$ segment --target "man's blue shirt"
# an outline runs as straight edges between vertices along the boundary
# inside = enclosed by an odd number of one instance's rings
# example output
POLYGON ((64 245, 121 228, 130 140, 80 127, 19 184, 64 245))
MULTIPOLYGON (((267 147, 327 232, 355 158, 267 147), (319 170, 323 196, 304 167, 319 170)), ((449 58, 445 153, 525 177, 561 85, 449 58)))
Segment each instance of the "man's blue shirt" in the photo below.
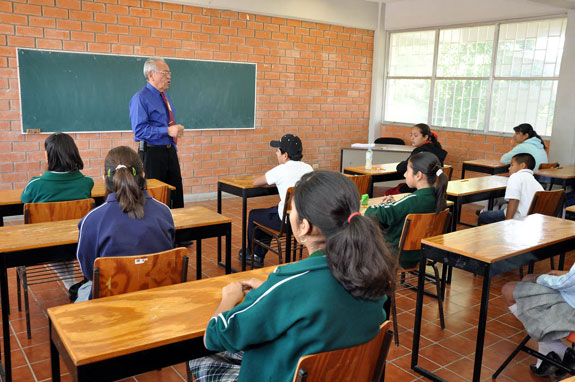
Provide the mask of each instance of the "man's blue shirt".
MULTIPOLYGON (((163 145, 174 144, 173 139, 168 134, 169 113, 159 91, 147 82, 146 86, 136 93, 132 98, 130 102, 129 108, 131 124, 135 137, 135 141, 144 141, 152 145, 163 145)), ((168 95, 164 93, 170 104, 174 115, 175 111, 171 100, 168 95)))

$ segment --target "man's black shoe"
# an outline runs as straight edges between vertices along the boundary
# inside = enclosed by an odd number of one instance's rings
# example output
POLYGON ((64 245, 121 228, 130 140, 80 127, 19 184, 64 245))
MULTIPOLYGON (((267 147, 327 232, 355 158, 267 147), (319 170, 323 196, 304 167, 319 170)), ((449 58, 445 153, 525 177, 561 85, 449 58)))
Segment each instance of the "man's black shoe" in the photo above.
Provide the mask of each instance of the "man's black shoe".
MULTIPOLYGON (((264 265, 264 258, 257 255, 254 255, 254 268, 262 268, 264 265)), ((246 258, 246 266, 251 266, 251 257, 248 252, 248 256, 246 258)), ((244 257, 242 250, 240 250, 238 254, 239 261, 242 262, 244 257)))
MULTIPOLYGON (((572 348, 567 348, 564 355, 563 359, 562 364, 572 369, 575 369, 575 352, 572 348)), ((555 378, 559 379, 559 380, 563 379, 569 375, 571 375, 569 373, 561 369, 558 369, 555 374, 555 378)))
MULTIPOLYGON (((538 368, 535 364, 530 365, 531 372, 537 376, 542 377, 551 377, 559 368, 546 361, 544 359, 538 368)), ((560 363, 561 363, 561 359, 555 352, 551 352, 547 354, 547 358, 548 357, 560 363)))

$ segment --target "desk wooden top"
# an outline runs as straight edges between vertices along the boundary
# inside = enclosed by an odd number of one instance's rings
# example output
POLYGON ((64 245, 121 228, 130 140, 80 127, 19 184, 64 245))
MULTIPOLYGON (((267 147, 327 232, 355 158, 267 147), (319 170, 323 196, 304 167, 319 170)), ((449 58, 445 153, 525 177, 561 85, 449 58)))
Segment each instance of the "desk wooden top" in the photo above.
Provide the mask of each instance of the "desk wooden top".
POLYGON ((575 238, 575 222, 563 219, 538 214, 534 214, 521 219, 512 219, 428 238, 421 241, 424 244, 481 261, 487 263, 492 263, 540 248, 567 240, 575 238))
POLYGON ((561 380, 561 382, 575 382, 575 376, 571 377, 569 377, 565 379, 561 380))
POLYGON ((575 166, 564 166, 555 168, 539 170, 534 171, 534 175, 549 177, 553 178, 566 179, 570 179, 575 178, 575 166))
MULTIPOLYGON (((17 190, 10 190, 0 191, 0 205, 13 205, 22 204, 20 197, 23 191, 21 188, 17 190)), ((91 193, 94 198, 100 197, 104 197, 106 192, 105 185, 104 183, 95 183, 91 193)), ((164 185, 168 186, 171 191, 175 190, 175 187, 155 179, 147 179, 147 186, 150 188, 159 187, 164 185)))
POLYGON ((473 194, 486 191, 492 191, 500 189, 505 189, 508 181, 508 177, 493 175, 495 176, 488 176, 473 178, 449 181, 447 189, 447 194, 451 196, 461 196, 473 194))
MULTIPOLYGON (((366 209, 371 206, 380 204, 382 200, 385 197, 377 197, 375 198, 370 198, 367 206, 361 205, 360 208, 360 212, 362 215, 364 214, 366 209)), ((393 196, 396 201, 399 200, 408 195, 410 195, 410 193, 401 193, 403 194, 399 194, 393 195, 393 196)), ((454 205, 454 202, 450 201, 447 201, 447 207, 450 207, 454 205)))
POLYGON ((571 212, 575 212, 575 205, 570 205, 572 206, 568 206, 566 209, 566 211, 571 212))
MULTIPOLYGON (((371 170, 365 168, 365 166, 361 166, 347 167, 343 170, 359 174, 366 175, 388 175, 397 173, 396 168, 399 162, 391 163, 373 165, 371 170)), ((451 168, 451 165, 446 165, 442 168, 451 168)))
POLYGON ((58 334, 70 357, 76 366, 83 365, 169 344, 203 336, 207 324, 221 299, 221 289, 230 282, 249 279, 253 277, 264 280, 276 267, 269 267, 261 269, 157 288, 98 299, 76 304, 71 304, 49 308, 48 313, 54 329, 58 334))
POLYGON ((478 166, 489 168, 500 168, 509 167, 509 164, 503 164, 498 161, 499 160, 483 159, 478 159, 474 160, 470 160, 464 161, 461 163, 466 164, 478 166))
POLYGON ((265 186, 255 186, 253 183, 258 176, 254 175, 242 175, 238 176, 218 178, 218 182, 226 184, 242 189, 247 189, 265 187, 276 187, 267 185, 265 186))
MULTIPOLYGON (((77 243, 78 237, 78 225, 79 219, 23 225, 16 225, 0 227, 0 253, 2 253, 61 245, 64 245, 77 243)), ((231 223, 231 219, 206 208, 198 206, 171 210, 176 230, 186 229, 227 223, 231 223)))

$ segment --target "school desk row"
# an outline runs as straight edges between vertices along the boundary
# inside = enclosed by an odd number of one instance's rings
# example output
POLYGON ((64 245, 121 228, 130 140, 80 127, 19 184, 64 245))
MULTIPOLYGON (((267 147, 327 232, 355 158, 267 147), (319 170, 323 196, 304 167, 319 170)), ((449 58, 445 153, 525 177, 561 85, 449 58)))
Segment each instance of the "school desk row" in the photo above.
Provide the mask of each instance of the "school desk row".
MULTIPOLYGON (((273 268, 264 268, 259 270, 229 275, 94 300, 83 303, 49 308, 52 375, 54 381, 59 381, 59 358, 60 354, 75 381, 93 381, 119 379, 178 363, 211 353, 203 347, 202 338, 206 325, 221 298, 221 288, 230 282, 253 277, 264 279, 273 268)), ((487 316, 490 287, 492 277, 528 264, 531 260, 541 260, 556 254, 575 249, 575 222, 536 214, 517 220, 509 220, 429 238, 422 241, 422 260, 426 258, 483 276, 482 297, 480 306, 473 381, 481 381, 480 375, 487 316)), ((444 381, 418 364, 424 289, 425 261, 421 261, 420 266, 411 367, 417 372, 435 381, 444 381)))

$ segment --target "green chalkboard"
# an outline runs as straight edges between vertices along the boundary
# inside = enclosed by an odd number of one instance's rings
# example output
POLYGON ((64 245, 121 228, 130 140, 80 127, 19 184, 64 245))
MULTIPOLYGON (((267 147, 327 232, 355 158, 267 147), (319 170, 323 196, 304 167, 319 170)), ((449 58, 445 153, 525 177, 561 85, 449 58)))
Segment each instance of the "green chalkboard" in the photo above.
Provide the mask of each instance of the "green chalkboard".
MULTIPOLYGON (((36 128, 43 132, 54 132, 58 131, 73 132, 122 131, 131 130, 129 115, 129 102, 134 93, 144 86, 143 65, 147 58, 134 56, 119 56, 19 49, 18 58, 23 132, 36 128)), ((176 121, 187 129, 239 129, 254 128, 255 120, 256 64, 209 61, 166 59, 172 73, 172 83, 168 92, 174 105, 176 121)))

